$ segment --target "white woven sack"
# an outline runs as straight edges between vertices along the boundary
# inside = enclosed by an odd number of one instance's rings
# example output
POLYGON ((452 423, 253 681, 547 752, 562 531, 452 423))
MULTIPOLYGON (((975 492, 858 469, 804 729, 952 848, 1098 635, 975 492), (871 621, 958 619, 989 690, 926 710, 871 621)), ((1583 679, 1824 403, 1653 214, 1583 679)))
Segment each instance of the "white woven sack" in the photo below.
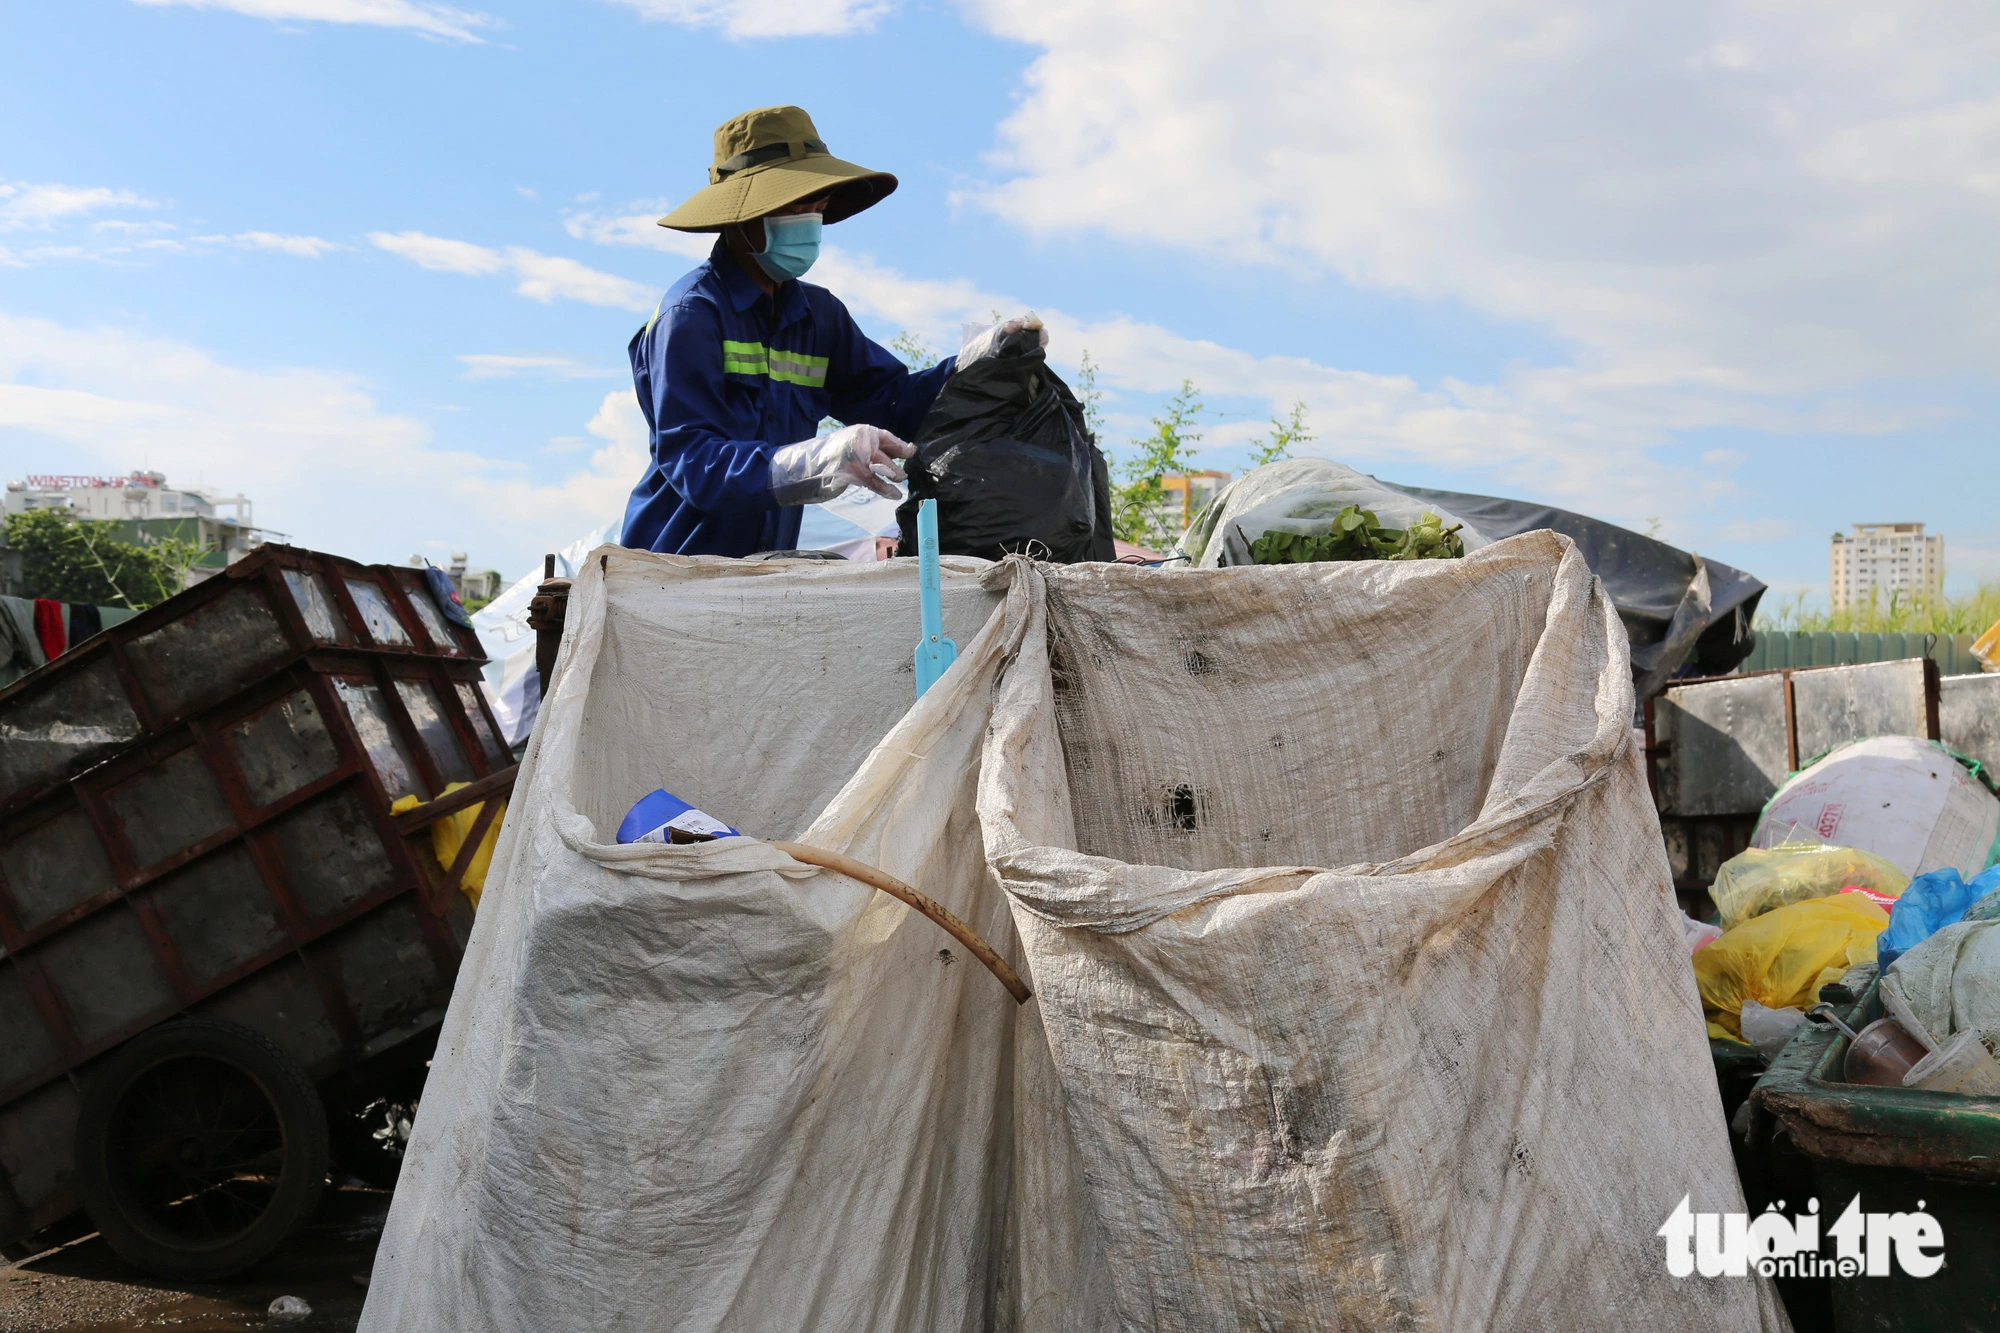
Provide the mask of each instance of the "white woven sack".
MULTIPOLYGON (((799 864, 752 837, 683 846, 613 844, 612 833, 633 799, 661 786, 749 833, 813 842, 917 883, 1002 949, 1012 942, 1004 899, 987 881, 971 803, 991 679, 962 671, 911 710, 918 601, 915 565, 695 560, 610 548, 593 553, 572 589, 563 652, 523 767, 446 1021, 359 1324, 367 1333, 556 1333, 561 1330, 969 1330, 986 1328, 998 1272, 1012 1119, 1008 1065, 1016 1003, 938 927, 887 896, 799 864)), ((976 583, 986 561, 945 561, 945 628, 975 660, 996 599, 976 583)))
POLYGON ((986 572, 1008 601, 990 620, 970 562, 950 565, 945 603, 960 662, 915 708, 908 707, 913 566, 771 566, 601 551, 574 588, 566 645, 501 843, 376 1265, 363 1330, 695 1329, 1522 1328, 1783 1329, 1783 1316, 1760 1279, 1670 1280, 1654 1232, 1684 1193, 1698 1212, 1741 1209, 1655 821, 1625 731, 1630 708, 1623 631, 1569 543, 1541 533, 1459 561, 1174 572, 1009 563, 986 572), (795 836, 883 867, 936 896, 1030 972, 1039 997, 1021 1010, 925 919, 748 838, 679 848, 606 845, 626 804, 659 784, 754 834, 795 836))
POLYGON ((1021 1330, 1412 1329, 1785 1329, 1785 1316, 1763 1279, 1672 1279, 1655 1233, 1685 1195, 1697 1213, 1743 1209, 1656 817, 1631 734, 1627 635, 1570 542, 1543 531, 1500 542, 1463 560, 1149 572, 1114 566, 1018 567, 1006 608, 1009 663, 996 699, 978 798, 988 857, 1012 898, 1040 1021, 1019 1026, 1015 1272, 1008 1308, 1021 1330))
POLYGON ((2000 803, 1937 743, 1907 736, 1882 736, 1842 745, 1787 780, 1765 806, 1753 836, 1753 846, 1768 848, 1784 842, 1806 840, 1857 848, 1884 857, 1910 877, 1953 866, 1970 880, 2000 853, 2000 803))

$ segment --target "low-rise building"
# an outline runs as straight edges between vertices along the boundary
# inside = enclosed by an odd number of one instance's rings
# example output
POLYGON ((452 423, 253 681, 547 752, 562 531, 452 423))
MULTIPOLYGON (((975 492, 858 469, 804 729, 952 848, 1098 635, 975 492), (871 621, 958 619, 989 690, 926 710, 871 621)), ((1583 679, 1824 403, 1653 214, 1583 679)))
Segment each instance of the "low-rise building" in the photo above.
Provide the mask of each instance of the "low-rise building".
MULTIPOLYGON (((450 562, 445 571, 461 601, 470 607, 484 604, 497 595, 502 585, 498 570, 476 570, 469 568, 467 552, 451 552, 450 562)), ((426 556, 414 553, 408 557, 408 565, 413 568, 423 568, 432 563, 426 556)))
POLYGON ((1203 470, 1184 474, 1167 474, 1160 477, 1160 484, 1167 493, 1164 506, 1168 524, 1183 531, 1229 482, 1231 474, 1225 471, 1203 470))
POLYGON ((31 476, 6 482, 2 508, 7 515, 60 509, 78 518, 117 524, 113 534, 120 540, 147 545, 171 538, 188 542, 198 552, 188 576, 191 584, 218 571, 273 536, 254 526, 252 501, 245 495, 225 496, 203 489, 169 486, 163 472, 137 470, 124 477, 64 474, 31 476))
POLYGON ((449 574, 462 599, 469 604, 482 604, 496 597, 501 587, 501 576, 496 569, 469 569, 467 553, 453 552, 449 569, 449 574))

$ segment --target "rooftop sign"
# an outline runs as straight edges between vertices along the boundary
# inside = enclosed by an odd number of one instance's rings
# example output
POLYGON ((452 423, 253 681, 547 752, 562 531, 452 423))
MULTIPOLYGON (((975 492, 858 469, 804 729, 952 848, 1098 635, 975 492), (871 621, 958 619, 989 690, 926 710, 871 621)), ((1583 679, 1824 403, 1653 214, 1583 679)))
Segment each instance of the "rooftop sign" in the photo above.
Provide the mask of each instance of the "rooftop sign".
POLYGON ((133 485, 157 488, 158 482, 144 475, 136 474, 124 478, 81 475, 30 475, 25 479, 28 487, 35 489, 67 490, 100 488, 107 489, 122 488, 133 485))

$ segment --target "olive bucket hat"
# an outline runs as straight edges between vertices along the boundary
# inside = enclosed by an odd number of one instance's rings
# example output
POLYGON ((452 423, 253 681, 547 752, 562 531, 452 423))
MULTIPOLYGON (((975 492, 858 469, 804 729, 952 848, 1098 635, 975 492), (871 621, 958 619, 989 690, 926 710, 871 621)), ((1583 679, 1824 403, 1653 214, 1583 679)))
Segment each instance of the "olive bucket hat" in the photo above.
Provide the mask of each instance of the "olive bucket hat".
POLYGON ((897 178, 832 157, 807 113, 797 106, 776 106, 749 111, 727 121, 716 130, 710 184, 658 222, 660 226, 688 232, 716 232, 799 201, 830 195, 823 222, 833 224, 872 206, 896 190, 897 178))

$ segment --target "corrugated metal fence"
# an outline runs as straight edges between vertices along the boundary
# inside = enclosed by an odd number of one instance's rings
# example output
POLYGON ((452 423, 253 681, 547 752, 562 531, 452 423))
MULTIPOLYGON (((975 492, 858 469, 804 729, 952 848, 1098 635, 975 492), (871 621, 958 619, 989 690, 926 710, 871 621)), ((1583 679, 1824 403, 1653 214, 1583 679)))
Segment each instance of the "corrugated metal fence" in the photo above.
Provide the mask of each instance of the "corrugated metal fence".
POLYGON ((1971 651, 1976 634, 1776 632, 1759 629, 1754 649, 1737 670, 1745 673, 1770 669, 1846 665, 1929 656, 1937 661, 1942 675, 1977 675, 1983 668, 1971 651))

